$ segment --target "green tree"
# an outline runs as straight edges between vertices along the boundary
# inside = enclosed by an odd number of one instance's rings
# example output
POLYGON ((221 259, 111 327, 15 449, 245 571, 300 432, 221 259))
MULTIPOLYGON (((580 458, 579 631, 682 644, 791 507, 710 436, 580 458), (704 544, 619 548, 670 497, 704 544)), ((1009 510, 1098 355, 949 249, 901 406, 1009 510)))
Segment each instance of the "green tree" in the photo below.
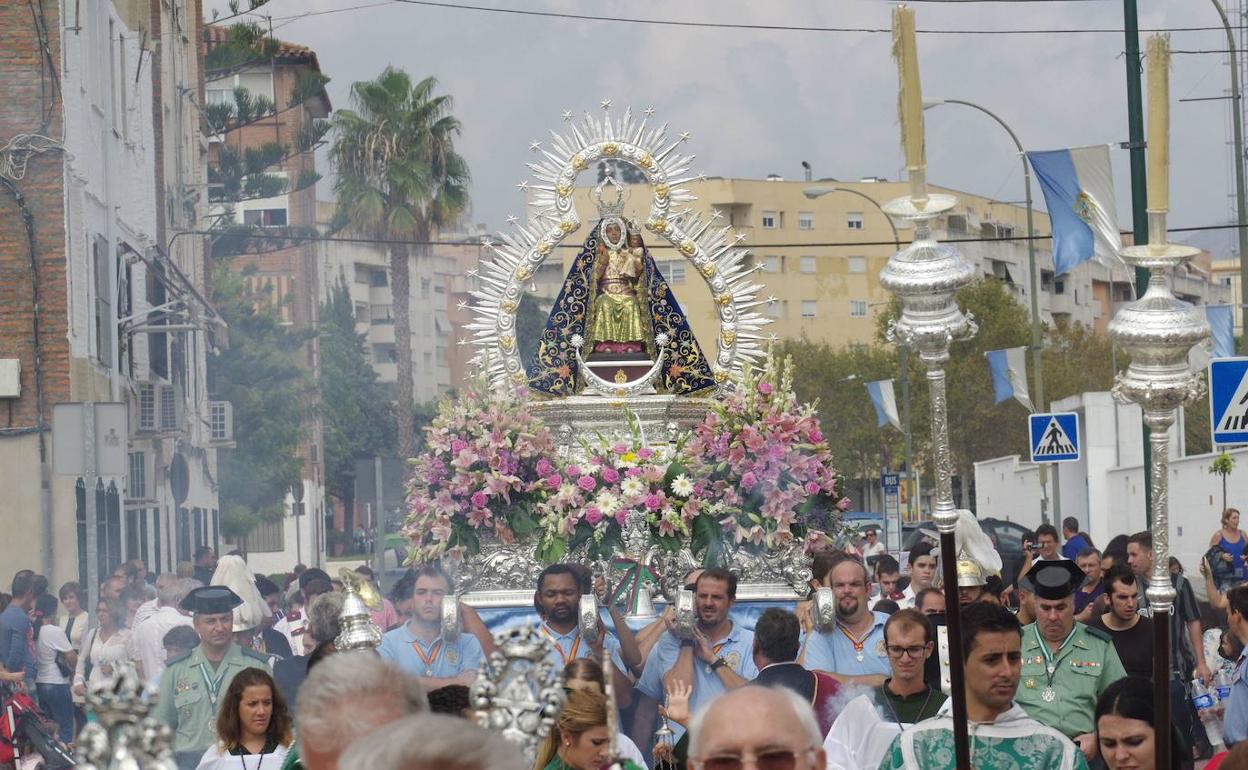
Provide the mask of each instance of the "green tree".
POLYGON ((236 448, 219 453, 220 498, 222 509, 222 533, 246 546, 246 537, 260 522, 278 520, 284 515, 284 498, 289 489, 300 482, 300 462, 297 450, 304 433, 302 428, 312 393, 308 375, 299 365, 300 352, 309 335, 292 332, 279 321, 275 308, 281 302, 247 288, 250 271, 230 272, 222 262, 213 265, 213 303, 229 326, 229 344, 209 363, 210 391, 233 406, 236 448))
POLYGON ((865 385, 869 381, 897 378, 898 360, 896 352, 888 348, 857 346, 839 349, 806 340, 787 340, 777 348, 778 354, 791 356, 800 363, 794 373, 794 390, 801 401, 817 404, 822 430, 833 450, 838 471, 848 480, 847 491, 858 506, 866 508, 870 500, 870 490, 878 485, 881 468, 902 457, 903 434, 889 425, 877 426, 877 418, 865 385))
POLYGON ((353 304, 345 278, 341 277, 321 309, 319 334, 321 367, 320 384, 326 485, 328 493, 342 504, 344 512, 344 532, 354 532, 355 463, 357 459, 376 456, 388 457, 394 453, 395 429, 393 402, 365 356, 365 336, 356 332, 353 304))
POLYGON ((452 225, 467 203, 469 172, 466 162, 455 152, 455 141, 460 133, 460 123, 451 113, 451 96, 435 94, 436 80, 428 77, 416 83, 401 69, 387 67, 376 80, 355 82, 350 90, 355 110, 338 110, 333 117, 335 139, 330 153, 338 175, 334 185, 341 217, 357 231, 392 241, 389 248, 398 367, 397 406, 396 410, 398 451, 410 457, 416 442, 410 308, 410 245, 403 240, 415 240, 417 256, 428 257, 428 242, 434 229, 452 225))

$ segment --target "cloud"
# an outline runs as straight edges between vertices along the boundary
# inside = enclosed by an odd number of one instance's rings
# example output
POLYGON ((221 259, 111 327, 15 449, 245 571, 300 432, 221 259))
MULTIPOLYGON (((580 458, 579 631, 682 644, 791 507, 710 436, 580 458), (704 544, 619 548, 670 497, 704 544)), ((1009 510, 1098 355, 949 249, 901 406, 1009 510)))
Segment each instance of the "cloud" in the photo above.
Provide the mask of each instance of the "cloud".
MULTIPOLYGON (((798 178, 802 159, 811 162, 817 175, 851 180, 868 174, 897 178, 902 164, 896 119, 896 75, 887 34, 798 32, 686 28, 519 16, 397 4, 278 22, 277 35, 317 49, 336 106, 346 106, 349 83, 374 77, 389 63, 420 77, 434 74, 454 100, 465 130, 459 146, 473 170, 474 219, 498 228, 507 213, 519 213, 524 201, 513 185, 527 176, 528 144, 562 128, 561 110, 597 110, 599 99, 611 97, 617 108, 654 106, 675 131, 689 130, 697 167, 710 175, 760 177, 771 172, 798 178)), ((993 110, 1012 126, 1028 149, 1127 141, 1123 37, 1114 34, 919 35, 924 94, 973 101, 993 110)), ((768 24, 889 27, 890 5, 872 0, 773 0, 767 3, 691 0, 678 4, 557 0, 494 0, 501 7, 638 17, 768 24)), ((1223 222, 1230 216, 1227 102, 1172 103, 1172 225, 1193 225, 1223 222)), ((945 106, 927 111, 929 178, 935 183, 1012 201, 1022 199, 1021 169, 1012 142, 988 117, 962 107, 945 106)), ((1122 6, 1112 2, 1016 3, 918 3, 919 29, 1118 28, 1122 6)), ((1220 96, 1228 86, 1229 72, 1217 55, 1175 55, 1171 96, 1220 96)), ((1214 9, 1171 0, 1144 8, 1141 27, 1218 25, 1214 9)), ((266 8, 274 18, 337 8, 353 0, 273 0, 266 8)), ((1130 190, 1127 152, 1113 150, 1121 223, 1129 223, 1130 190)), ((1224 32, 1174 33, 1174 48, 1219 49, 1225 46, 1224 32)))

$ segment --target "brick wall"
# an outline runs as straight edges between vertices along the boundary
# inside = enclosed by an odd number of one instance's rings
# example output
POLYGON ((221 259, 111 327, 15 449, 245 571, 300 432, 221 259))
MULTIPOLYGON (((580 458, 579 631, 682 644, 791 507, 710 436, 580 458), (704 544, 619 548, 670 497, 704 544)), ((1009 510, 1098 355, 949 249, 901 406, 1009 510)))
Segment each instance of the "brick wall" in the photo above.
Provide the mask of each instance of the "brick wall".
MULTIPOLYGON (((46 420, 50 422, 52 404, 69 399, 70 392, 62 159, 57 152, 32 157, 22 179, 11 182, 25 199, 26 206, 34 216, 40 301, 40 340, 46 420)), ((0 52, 0 146, 22 133, 39 133, 59 138, 62 132, 59 94, 49 66, 59 67, 61 29, 73 21, 61 22, 56 0, 37 0, 35 8, 41 8, 49 55, 43 57, 31 9, 26 4, 0 3, 0 29, 5 30, 5 41, 0 52)), ((21 358, 21 399, 0 401, 0 429, 36 425, 35 375, 33 326, 34 312, 29 249, 21 212, 10 189, 0 184, 0 358, 21 358)))

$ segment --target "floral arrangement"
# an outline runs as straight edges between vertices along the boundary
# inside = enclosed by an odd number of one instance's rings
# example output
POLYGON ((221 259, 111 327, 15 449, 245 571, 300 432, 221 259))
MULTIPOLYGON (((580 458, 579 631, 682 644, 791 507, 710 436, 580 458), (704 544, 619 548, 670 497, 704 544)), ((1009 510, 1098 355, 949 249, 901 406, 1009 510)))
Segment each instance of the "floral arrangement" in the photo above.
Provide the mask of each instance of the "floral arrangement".
POLYGON ((434 559, 453 548, 476 554, 483 533, 506 543, 529 537, 537 528, 536 509, 562 482, 557 470, 556 443, 552 431, 527 410, 524 389, 511 392, 491 390, 483 379, 472 383, 460 399, 442 401, 438 415, 427 428, 427 451, 410 461, 413 471, 407 486, 408 517, 405 532, 423 559, 434 559))
POLYGON ((428 451, 411 461, 414 471, 408 486, 409 517, 405 531, 422 560, 437 558, 449 550, 477 553, 484 535, 504 542, 533 541, 537 560, 549 564, 560 560, 569 552, 585 546, 592 559, 605 559, 622 550, 624 525, 631 512, 643 514, 651 540, 670 552, 687 547, 706 564, 722 563, 727 547, 758 551, 799 538, 821 540, 850 502, 841 496, 829 446, 820 431, 814 405, 799 404, 792 390, 792 361, 769 357, 764 370, 745 376, 727 396, 714 404, 702 421, 673 445, 646 446, 632 418, 629 440, 584 440, 574 458, 560 458, 552 431, 526 409, 526 391, 497 392, 478 382, 460 400, 444 402, 428 431, 428 451))

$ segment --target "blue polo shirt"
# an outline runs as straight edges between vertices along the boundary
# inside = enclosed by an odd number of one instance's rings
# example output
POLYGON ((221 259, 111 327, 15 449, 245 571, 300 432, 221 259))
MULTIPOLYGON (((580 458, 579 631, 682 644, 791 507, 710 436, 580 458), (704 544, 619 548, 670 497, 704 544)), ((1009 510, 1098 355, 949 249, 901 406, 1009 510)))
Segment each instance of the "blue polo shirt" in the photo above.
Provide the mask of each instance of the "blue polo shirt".
POLYGON ((1248 649, 1245 649, 1236 661, 1232 678, 1231 694, 1223 718, 1223 729, 1225 742, 1229 746, 1248 740, 1248 649))
MULTIPOLYGON (((681 649, 679 639, 669 632, 664 632, 647 658, 637 689, 648 696, 661 702, 665 700, 662 676, 674 666, 681 649)), ((713 647, 718 648, 718 655, 726 660, 729 667, 747 681, 755 678, 758 672, 753 659, 753 633, 733 623, 728 635, 716 642, 713 647)), ((726 691, 718 674, 712 671, 709 665, 695 658, 694 665, 695 680, 690 705, 691 712, 695 713, 714 697, 726 691)))
POLYGON ((803 664, 805 668, 850 676, 877 675, 890 675, 891 669, 885 648, 884 627, 889 615, 873 611, 874 625, 861 644, 861 651, 839 626, 832 631, 815 633, 807 640, 803 664), (860 654, 863 660, 858 660, 860 654))
POLYGON ((457 642, 453 644, 446 644, 441 634, 427 645, 416 638, 408 624, 404 624, 384 634, 378 652, 383 659, 393 661, 405 671, 418 677, 452 678, 467 670, 476 670, 480 668, 483 658, 482 648, 475 636, 469 633, 461 633, 457 642), (427 660, 422 660, 422 653, 427 660))
MULTIPOLYGON (((593 656, 593 647, 587 642, 581 640, 579 626, 574 626, 572 630, 565 634, 560 634, 543 620, 539 627, 539 633, 558 649, 551 649, 546 659, 560 671, 574 659, 586 658, 593 656)), ((619 652, 620 646, 618 638, 607 630, 604 645, 604 652, 608 653, 613 663, 623 672, 627 673, 628 669, 624 664, 619 652)))

